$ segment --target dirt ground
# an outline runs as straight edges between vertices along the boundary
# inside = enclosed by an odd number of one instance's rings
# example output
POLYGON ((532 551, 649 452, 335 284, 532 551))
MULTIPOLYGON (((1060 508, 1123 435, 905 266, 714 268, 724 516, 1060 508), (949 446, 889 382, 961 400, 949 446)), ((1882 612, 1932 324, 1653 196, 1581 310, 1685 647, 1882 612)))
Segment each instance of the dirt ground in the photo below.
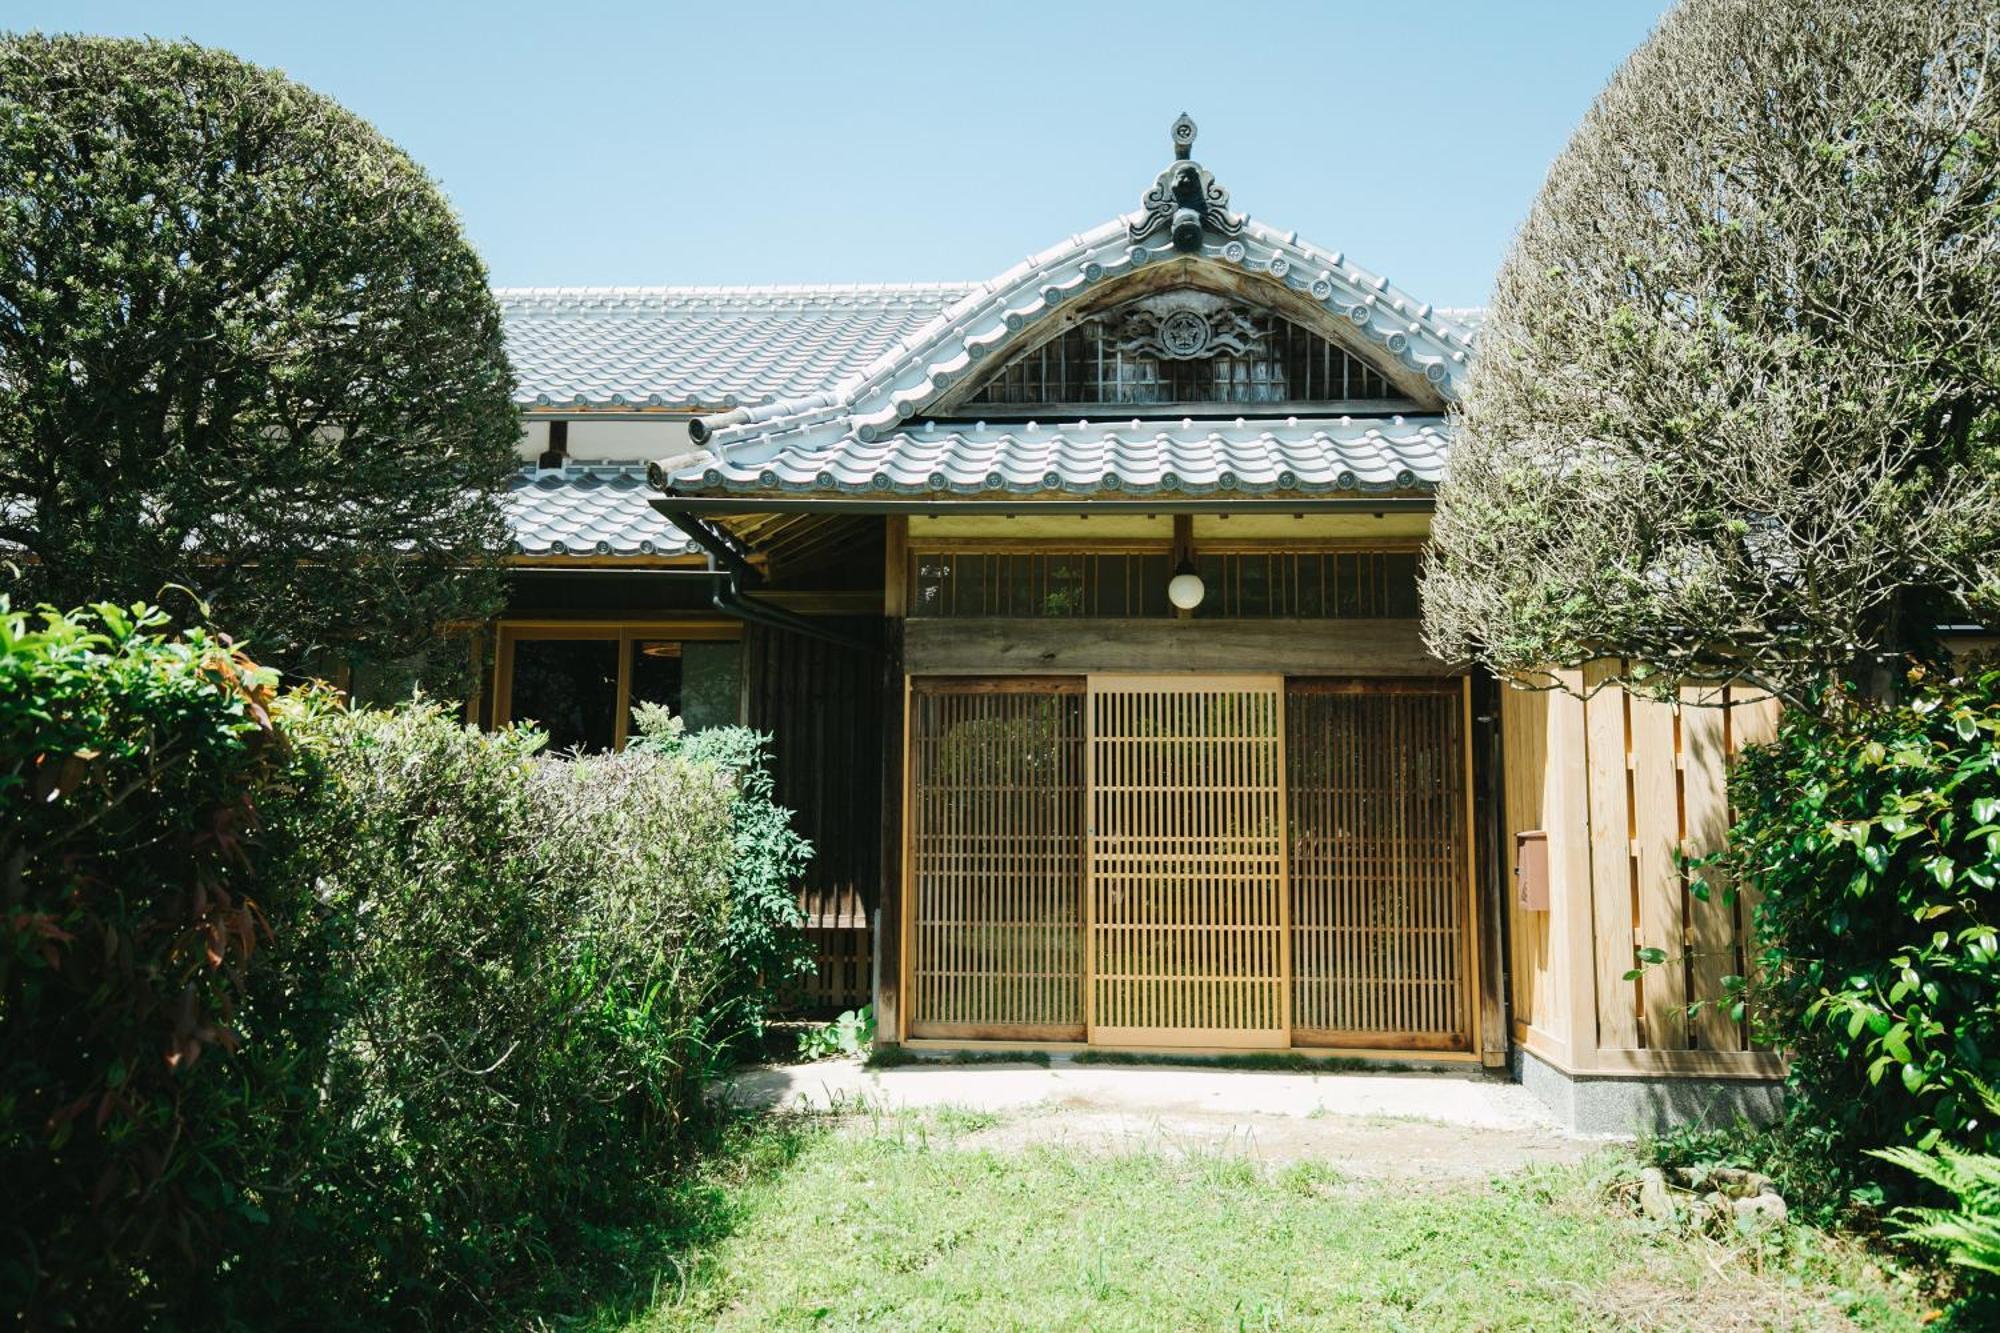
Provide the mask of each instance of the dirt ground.
POLYGON ((1310 1073, 1112 1065, 927 1065, 868 1070, 855 1060, 750 1069, 733 1080, 727 1095, 740 1104, 764 1108, 836 1110, 861 1114, 951 1108, 992 1120, 958 1140, 962 1147, 1012 1150, 1039 1145, 1094 1151, 1237 1155, 1277 1164, 1314 1159, 1349 1179, 1453 1182, 1501 1174, 1527 1165, 1578 1161, 1603 1147, 1605 1140, 1567 1136, 1556 1129, 1536 1100, 1519 1086, 1483 1073, 1310 1073))

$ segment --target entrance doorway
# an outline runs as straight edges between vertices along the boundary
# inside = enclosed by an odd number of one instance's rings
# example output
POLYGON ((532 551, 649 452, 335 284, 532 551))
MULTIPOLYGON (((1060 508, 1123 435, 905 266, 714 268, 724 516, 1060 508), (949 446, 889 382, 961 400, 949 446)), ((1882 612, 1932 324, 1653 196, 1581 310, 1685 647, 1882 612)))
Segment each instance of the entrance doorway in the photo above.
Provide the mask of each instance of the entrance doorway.
POLYGON ((1089 681, 1089 1038, 1100 1045, 1280 1048, 1288 1044, 1283 702, 1280 677, 1092 676, 1089 681))
POLYGON ((1263 1049, 1297 1047, 1469 1052, 1474 1019, 1469 784, 1464 681, 1287 680, 1277 676, 919 678, 911 682, 905 979, 911 1039, 1076 1043, 1129 1048, 1263 1049))

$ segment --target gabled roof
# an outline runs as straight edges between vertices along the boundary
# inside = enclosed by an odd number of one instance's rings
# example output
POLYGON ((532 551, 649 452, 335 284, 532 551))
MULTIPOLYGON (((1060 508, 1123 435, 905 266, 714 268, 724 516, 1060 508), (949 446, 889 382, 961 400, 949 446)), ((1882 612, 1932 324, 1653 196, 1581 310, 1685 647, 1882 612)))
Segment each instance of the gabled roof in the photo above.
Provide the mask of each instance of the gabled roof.
POLYGON ((503 315, 508 351, 519 381, 514 400, 526 408, 674 408, 716 411, 814 392, 856 374, 905 337, 928 324, 972 289, 966 284, 879 284, 830 286, 501 288, 494 291, 503 315))
MULTIPOLYGON (((1045 316, 1099 284, 1181 255, 1162 240, 1134 244, 1128 235, 1141 214, 1119 217, 1027 260, 969 293, 931 323, 894 343, 863 370, 816 393, 797 395, 699 420, 696 437, 720 454, 749 443, 782 440, 794 447, 821 446, 846 433, 868 443, 925 411, 984 362, 1001 357, 1045 316)), ((1196 258, 1277 280, 1347 320, 1361 338, 1378 345, 1378 358, 1417 372, 1447 401, 1455 400, 1473 351, 1471 333, 1383 279, 1347 262, 1340 252, 1323 250, 1248 218, 1237 237, 1205 237, 1196 258)))
POLYGON ((572 465, 557 469, 524 468, 513 478, 504 502, 512 555, 531 557, 666 557, 700 553, 701 549, 646 503, 651 494, 643 464, 630 464, 572 465))
POLYGON ((1425 488, 1441 475, 1444 423, 1431 419, 1421 430, 1386 418, 1285 423, 1233 420, 1242 407, 1218 403, 1180 433, 1136 425, 1127 433, 1079 423, 1036 441, 1033 430, 917 424, 955 400, 969 379, 1043 336, 1037 326, 1109 284, 1173 262, 1189 262, 1227 284, 1252 280, 1282 288, 1283 301, 1332 327, 1399 382, 1444 405, 1457 401, 1473 350, 1471 320, 1435 309, 1332 251, 1228 210, 1228 195, 1191 155, 1195 126, 1184 115, 1173 127, 1176 160, 1159 176, 1138 210, 1066 240, 966 292, 925 325, 907 332, 854 372, 813 390, 694 419, 689 433, 703 451, 668 463, 653 474, 663 488, 682 496, 778 489, 837 491, 1063 490, 1077 492, 1196 489, 1336 489, 1367 476, 1409 477, 1425 488), (1353 468, 1346 452, 1371 439, 1368 468, 1353 468), (1202 457, 1188 462, 1197 437, 1202 457))
POLYGON ((733 450, 708 465, 693 482, 704 492, 1021 493, 1113 491, 1132 495, 1378 492, 1427 489, 1442 478, 1447 438, 1442 417, 1251 420, 1141 420, 1055 424, 927 423, 864 443, 849 435, 821 447, 777 447, 733 450))

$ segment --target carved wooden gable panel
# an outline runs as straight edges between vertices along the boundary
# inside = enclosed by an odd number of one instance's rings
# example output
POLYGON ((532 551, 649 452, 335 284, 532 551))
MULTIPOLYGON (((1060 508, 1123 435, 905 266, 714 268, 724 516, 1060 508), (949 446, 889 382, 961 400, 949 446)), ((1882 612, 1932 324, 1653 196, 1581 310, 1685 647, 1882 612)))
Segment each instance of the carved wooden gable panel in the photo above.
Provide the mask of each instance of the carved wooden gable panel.
POLYGON ((1299 404, 1390 400, 1402 397, 1378 370, 1330 340, 1274 312, 1249 305, 1240 299, 1193 288, 1145 296, 1088 316, 1059 335, 1015 357, 966 401, 966 407, 1033 407, 1047 405, 1157 407, 1199 404, 1299 404))

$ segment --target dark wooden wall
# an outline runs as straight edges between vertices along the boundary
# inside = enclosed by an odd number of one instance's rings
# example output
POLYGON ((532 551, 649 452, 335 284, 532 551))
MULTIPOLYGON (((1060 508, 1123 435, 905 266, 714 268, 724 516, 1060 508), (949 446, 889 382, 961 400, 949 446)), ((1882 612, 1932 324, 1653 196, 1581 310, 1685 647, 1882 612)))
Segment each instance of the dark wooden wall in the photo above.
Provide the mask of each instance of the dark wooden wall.
MULTIPOLYGON (((802 889, 807 924, 821 958, 821 975, 806 988, 805 1003, 812 1008, 848 1007, 869 1001, 868 913, 874 902, 881 856, 882 743, 880 665, 879 658, 821 640, 747 624, 744 639, 748 725, 772 734, 776 800, 795 812, 794 825, 813 844, 814 852, 802 889)), ((876 621, 849 622, 865 634, 876 633, 876 621)))

